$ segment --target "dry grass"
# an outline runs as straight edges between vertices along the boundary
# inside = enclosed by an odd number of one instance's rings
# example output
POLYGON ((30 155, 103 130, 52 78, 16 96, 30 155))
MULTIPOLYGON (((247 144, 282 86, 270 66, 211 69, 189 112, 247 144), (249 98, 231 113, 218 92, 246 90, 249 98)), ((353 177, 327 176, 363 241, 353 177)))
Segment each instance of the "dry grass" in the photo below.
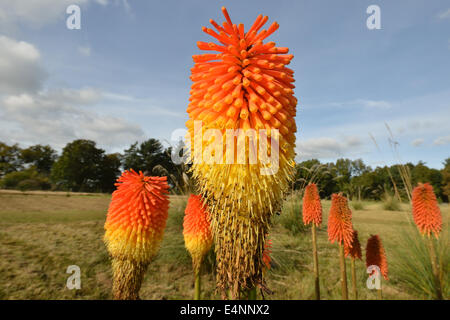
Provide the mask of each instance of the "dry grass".
MULTIPOLYGON (((111 273, 108 255, 102 242, 104 220, 110 198, 104 195, 96 195, 36 194, 0 194, 0 299, 110 299, 111 273), (69 275, 65 273, 68 266, 75 264, 81 268, 81 290, 69 290, 64 286, 69 275)), ((190 299, 193 295, 193 278, 190 258, 184 247, 182 232, 182 222, 186 197, 172 197, 167 229, 160 252, 149 268, 141 292, 142 299, 190 299)), ((273 242, 273 265, 267 276, 268 285, 275 293, 267 299, 312 299, 314 286, 312 277, 311 240, 309 230, 292 232, 289 228, 288 218, 276 217, 270 237, 273 242)), ((389 261, 395 261, 392 248, 398 240, 399 231, 408 226, 409 208, 405 204, 400 211, 386 211, 382 209, 382 203, 364 202, 362 210, 354 210, 353 219, 354 226, 359 232, 363 248, 370 234, 379 234, 385 245, 389 261)), ((318 233, 319 258, 321 277, 322 295, 324 299, 340 299, 337 246, 328 243, 326 229, 327 215, 330 203, 324 200, 324 223, 318 233)), ((392 270, 390 282, 384 282, 384 295, 386 299, 411 299, 420 298, 402 286, 399 281, 401 275, 392 270)), ((363 299, 375 299, 377 294, 365 288, 366 274, 363 262, 357 262, 359 295, 363 299)), ((214 290, 214 277, 210 262, 203 278, 203 296, 207 299, 219 299, 214 290)), ((289 202, 284 213, 301 206, 289 202)), ((441 207, 445 217, 449 217, 449 207, 441 207)))

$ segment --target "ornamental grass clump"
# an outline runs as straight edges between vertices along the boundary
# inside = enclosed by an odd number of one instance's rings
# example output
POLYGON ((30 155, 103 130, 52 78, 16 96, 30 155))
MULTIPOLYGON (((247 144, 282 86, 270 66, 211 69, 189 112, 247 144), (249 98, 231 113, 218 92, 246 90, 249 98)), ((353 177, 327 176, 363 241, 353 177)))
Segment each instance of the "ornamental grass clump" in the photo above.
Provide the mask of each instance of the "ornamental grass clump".
POLYGON ((220 43, 197 41, 198 49, 212 52, 193 56, 194 66, 191 70, 192 89, 188 109, 189 119, 186 123, 190 137, 193 176, 198 182, 198 191, 206 202, 211 215, 211 227, 213 231, 217 263, 217 286, 223 297, 230 293, 231 298, 238 298, 241 291, 249 291, 257 286, 264 287, 262 271, 265 236, 268 232, 272 213, 278 212, 293 175, 296 124, 294 119, 297 101, 294 96, 293 71, 286 67, 293 58, 285 47, 276 47, 274 42, 263 41, 280 27, 275 21, 267 29, 261 30, 269 18, 259 15, 249 30, 245 31, 243 24, 233 24, 226 9, 222 8, 225 20, 222 25, 210 20, 215 30, 203 26, 203 31, 220 43))
POLYGON ((312 235, 313 257, 313 262, 315 281, 315 299, 320 301, 319 268, 317 246, 317 242, 316 227, 320 226, 322 219, 322 208, 321 204, 318 190, 316 184, 313 183, 308 185, 305 189, 303 199, 303 205, 302 209, 303 221, 305 225, 311 224, 312 235))
POLYGON ((341 279, 342 295, 342 300, 348 300, 348 294, 346 270, 346 265, 344 251, 345 246, 352 248, 353 230, 351 217, 352 215, 350 208, 349 209, 347 199, 341 194, 332 194, 332 200, 328 222, 328 238, 331 243, 338 242, 339 246, 341 279))
POLYGON ((433 234, 437 240, 442 228, 442 217, 433 188, 429 183, 420 184, 412 191, 412 212, 414 221, 419 231, 425 239, 426 237, 435 284, 437 299, 443 299, 439 264, 437 258, 436 252, 432 237, 433 234))
MULTIPOLYGON (((385 280, 388 280, 388 264, 384 247, 379 236, 377 235, 371 235, 367 242, 366 249, 366 267, 368 268, 372 266, 378 267, 379 271, 385 280)), ((375 274, 378 278, 380 282, 380 286, 377 291, 378 291, 378 297, 381 301, 382 297, 382 291, 381 278, 377 271, 373 270, 372 273, 377 273, 375 274)))
POLYGON ((355 230, 353 230, 351 246, 344 246, 344 249, 345 257, 350 257, 351 259, 351 268, 352 284, 353 296, 356 301, 358 298, 357 286, 357 282, 355 262, 357 259, 362 260, 362 252, 360 243, 358 237, 358 232, 355 230))
POLYGON ((195 280, 194 300, 199 300, 201 293, 201 277, 200 272, 203 259, 210 249, 213 243, 213 239, 210 227, 209 215, 203 202, 201 197, 197 195, 191 195, 188 200, 183 223, 183 234, 186 248, 189 252, 192 258, 195 280))
POLYGON ((116 185, 117 189, 113 192, 106 219, 104 241, 112 259, 113 279, 113 299, 124 299, 135 300, 139 299, 139 291, 148 265, 159 249, 163 236, 167 218, 169 205, 167 177, 149 177, 131 170, 123 173, 118 179, 116 185))

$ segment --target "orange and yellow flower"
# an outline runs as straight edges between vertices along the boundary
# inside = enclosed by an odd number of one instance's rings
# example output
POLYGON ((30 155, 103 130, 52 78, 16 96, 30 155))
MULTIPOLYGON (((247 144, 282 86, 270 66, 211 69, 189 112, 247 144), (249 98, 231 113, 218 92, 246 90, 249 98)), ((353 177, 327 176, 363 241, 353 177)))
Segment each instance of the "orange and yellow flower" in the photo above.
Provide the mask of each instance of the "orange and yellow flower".
POLYGON ((423 235, 430 236, 433 232, 437 239, 442 228, 442 217, 440 209, 438 205, 436 197, 433 191, 433 187, 428 183, 420 184, 413 190, 412 195, 412 203, 413 219, 419 230, 423 235))
POLYGON ((116 184, 117 190, 113 192, 111 202, 108 211, 105 227, 106 232, 104 238, 108 249, 112 256, 129 258, 141 262, 149 262, 158 250, 163 236, 167 218, 169 205, 168 192, 169 188, 166 177, 146 177, 141 171, 139 174, 132 170, 123 173, 116 184))
POLYGON ((116 184, 117 188, 113 193, 105 224, 105 230, 104 241, 111 256, 114 277, 113 282, 113 294, 115 299, 138 299, 138 292, 147 267, 153 257, 158 251, 165 229, 169 206, 167 177, 146 177, 141 171, 138 175, 134 170, 125 171, 118 179, 116 184))
POLYGON ((203 202, 201 196, 197 195, 191 195, 189 198, 185 213, 183 225, 183 232, 186 249, 191 253, 195 273, 199 272, 201 263, 205 255, 210 249, 213 243, 213 239, 210 227, 209 213, 207 212, 206 207, 203 202))
POLYGON ((262 279, 264 240, 269 230, 271 215, 280 209, 282 199, 287 191, 293 175, 295 151, 295 139, 296 125, 295 120, 297 100, 294 96, 293 71, 287 67, 293 58, 286 47, 277 47, 274 42, 265 42, 266 38, 276 31, 279 27, 276 21, 266 29, 262 29, 268 20, 267 16, 259 15, 252 26, 246 32, 243 24, 233 24, 226 9, 222 8, 225 19, 222 25, 210 20, 215 30, 204 27, 203 31, 219 43, 197 41, 198 49, 209 52, 192 56, 195 64, 191 71, 192 84, 188 108, 189 119, 186 124, 190 138, 190 153, 193 160, 192 170, 194 178, 198 181, 199 191, 207 204, 210 212, 217 260, 217 284, 222 293, 229 291, 237 298, 239 289, 249 289, 261 283, 262 279), (196 126, 201 120, 201 128, 196 126), (276 155, 276 161, 270 161, 276 155))
POLYGON ((330 242, 333 243, 336 241, 341 244, 343 244, 351 248, 352 244, 353 234, 352 217, 352 213, 348 205, 347 198, 340 194, 332 194, 332 200, 328 222, 328 237, 330 242))
POLYGON ((317 226, 321 225, 322 219, 322 208, 319 193, 316 184, 312 183, 307 186, 304 193, 303 200, 303 205, 302 209, 303 221, 305 225, 313 223, 317 226))
POLYGON ((367 240, 366 253, 366 267, 374 265, 379 267, 382 275, 384 279, 388 280, 388 265, 385 250, 382 244, 380 237, 377 235, 373 235, 367 240))

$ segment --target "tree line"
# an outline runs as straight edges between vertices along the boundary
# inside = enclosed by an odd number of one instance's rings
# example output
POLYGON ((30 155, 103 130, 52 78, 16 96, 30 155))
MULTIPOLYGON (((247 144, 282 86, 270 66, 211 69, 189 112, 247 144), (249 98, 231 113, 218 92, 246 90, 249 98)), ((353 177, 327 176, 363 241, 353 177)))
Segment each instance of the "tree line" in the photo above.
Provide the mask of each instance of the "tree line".
MULTIPOLYGON (((54 190, 84 192, 112 192, 115 188, 114 184, 123 169, 132 169, 145 172, 150 175, 167 176, 173 193, 186 193, 192 190, 188 166, 174 163, 171 158, 172 147, 165 148, 158 139, 149 139, 141 143, 136 142, 121 153, 107 153, 102 149, 97 147, 95 141, 80 139, 67 144, 60 155, 48 145, 36 145, 25 148, 0 142, 0 188, 26 190, 54 190)), ((414 186, 420 182, 430 182, 437 196, 441 201, 448 202, 450 194, 450 157, 443 162, 444 168, 440 170, 428 167, 424 162, 401 164, 371 168, 361 160, 339 159, 334 162, 322 163, 316 159, 304 161, 296 164, 292 190, 303 189, 306 184, 313 182, 317 184, 322 198, 329 198, 334 192, 342 192, 352 200, 372 199, 379 200, 388 195, 396 197, 401 200, 408 200, 408 185, 414 186)))

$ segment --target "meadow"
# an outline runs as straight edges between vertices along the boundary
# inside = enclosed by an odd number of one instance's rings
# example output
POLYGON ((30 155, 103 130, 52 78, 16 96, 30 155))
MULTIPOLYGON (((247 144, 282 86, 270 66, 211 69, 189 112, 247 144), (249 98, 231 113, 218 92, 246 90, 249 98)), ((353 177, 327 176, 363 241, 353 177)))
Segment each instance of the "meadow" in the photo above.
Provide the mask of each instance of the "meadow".
MULTIPOLYGON (((110 198, 108 194, 87 194, 40 192, 0 192, 0 299, 111 299, 112 274, 108 254, 102 240, 104 232, 103 227, 110 198), (69 265, 78 265, 81 270, 81 290, 70 290, 66 288, 67 275, 66 270, 69 265)), ((274 293, 265 295, 265 299, 314 299, 314 286, 310 230, 301 223, 301 208, 300 195, 291 195, 285 200, 282 213, 274 217, 270 237, 272 241, 271 268, 266 274, 267 285, 274 293)), ((159 253, 150 265, 140 292, 141 299, 192 299, 194 290, 191 259, 184 247, 182 225, 187 196, 171 196, 171 205, 163 242, 159 253)), ((413 230, 410 205, 401 203, 396 210, 386 210, 382 202, 372 202, 350 203, 353 213, 353 224, 359 235, 364 254, 365 243, 372 233, 380 235, 386 250, 389 265, 390 281, 383 281, 383 295, 385 299, 423 299, 427 297, 407 288, 401 280, 403 272, 399 257, 399 249, 403 244, 401 234, 413 230)), ((323 201, 324 222, 318 231, 318 241, 322 299, 341 299, 339 275, 338 246, 328 242, 326 227, 330 201, 323 201)), ((220 299, 215 292, 214 273, 214 256, 212 250, 207 257, 203 267, 202 299, 220 299)), ((365 265, 364 261, 357 261, 358 290, 360 299, 376 299, 377 295, 375 291, 367 289, 365 265)), ((444 224, 443 231, 447 234, 450 209, 449 205, 441 205, 444 224)), ((444 268, 448 268, 448 249, 444 259, 444 268)), ((350 264, 347 258, 348 281, 350 286, 350 264)))

